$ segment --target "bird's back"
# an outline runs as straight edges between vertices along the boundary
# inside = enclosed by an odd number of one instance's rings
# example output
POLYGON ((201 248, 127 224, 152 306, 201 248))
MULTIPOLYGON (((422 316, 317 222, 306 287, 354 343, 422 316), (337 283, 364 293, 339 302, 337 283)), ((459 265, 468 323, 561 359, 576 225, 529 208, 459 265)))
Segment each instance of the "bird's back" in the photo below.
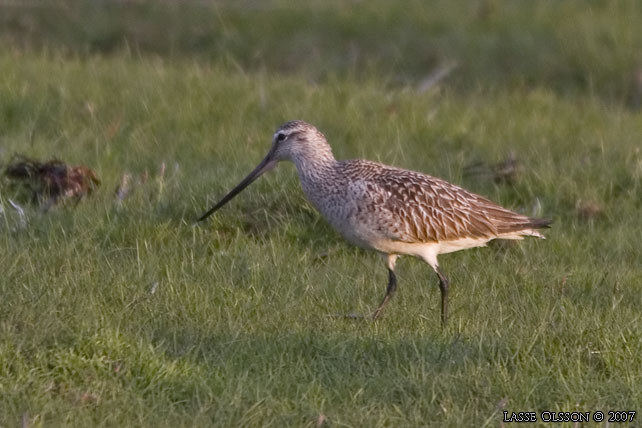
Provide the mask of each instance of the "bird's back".
POLYGON ((355 200, 356 210, 354 216, 355 223, 364 226, 370 234, 377 234, 390 240, 408 243, 424 243, 454 241, 465 238, 487 240, 497 238, 518 238, 523 235, 541 236, 535 229, 546 227, 551 223, 547 220, 531 218, 504 208, 481 196, 475 194, 441 179, 417 172, 388 166, 364 160, 351 160, 338 163, 338 167, 345 179, 348 187, 348 199, 355 200))

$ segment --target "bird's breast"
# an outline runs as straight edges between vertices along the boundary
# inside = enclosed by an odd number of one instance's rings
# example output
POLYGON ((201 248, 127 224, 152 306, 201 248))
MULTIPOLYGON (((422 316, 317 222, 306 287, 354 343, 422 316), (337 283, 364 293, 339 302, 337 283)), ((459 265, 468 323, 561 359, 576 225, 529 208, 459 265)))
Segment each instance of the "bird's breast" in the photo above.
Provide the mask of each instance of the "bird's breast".
POLYGON ((354 192, 346 185, 333 187, 320 185, 316 183, 306 183, 302 181, 302 187, 306 197, 328 222, 336 230, 351 243, 363 248, 379 250, 377 243, 382 240, 387 240, 386 234, 378 224, 376 213, 365 201, 355 196, 354 192))

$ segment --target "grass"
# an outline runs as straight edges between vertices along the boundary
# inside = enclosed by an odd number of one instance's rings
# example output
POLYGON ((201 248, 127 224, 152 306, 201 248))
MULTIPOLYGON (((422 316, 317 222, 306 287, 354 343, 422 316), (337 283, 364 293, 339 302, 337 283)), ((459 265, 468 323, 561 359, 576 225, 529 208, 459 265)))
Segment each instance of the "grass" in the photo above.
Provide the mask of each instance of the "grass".
MULTIPOLYGON (((76 208, 61 207, 44 214, 5 184, 0 189, 0 426, 181 426, 316 426, 322 414, 327 426, 501 426, 502 411, 640 410, 642 367, 642 272, 639 268, 642 196, 642 117, 625 104, 627 79, 636 61, 629 54, 642 40, 629 31, 641 16, 635 3, 570 3, 527 2, 498 6, 489 19, 470 26, 477 13, 461 4, 435 3, 441 13, 428 16, 420 3, 410 3, 409 11, 367 7, 363 17, 353 16, 338 4, 310 3, 315 15, 306 31, 303 8, 290 12, 281 2, 259 10, 223 4, 211 13, 261 48, 258 61, 243 43, 231 46, 219 27, 203 30, 209 44, 176 54, 153 27, 138 53, 117 44, 108 52, 88 46, 89 35, 74 33, 74 27, 36 25, 32 37, 18 44, 9 25, 1 30, 9 42, 0 54, 0 161, 5 164, 15 151, 44 159, 54 156, 96 169, 104 185, 76 208), (440 330, 437 281, 428 265, 403 257, 398 264, 399 290, 381 322, 350 321, 332 316, 345 313, 370 314, 385 292, 386 272, 379 256, 347 245, 303 199, 292 165, 284 165, 258 181, 204 225, 193 226, 194 219, 254 167, 267 151, 275 126, 294 117, 314 123, 326 134, 338 158, 362 157, 426 172, 453 181, 526 214, 555 218, 547 238, 441 256, 440 263, 452 282, 450 324, 440 330), (439 88, 422 93, 415 88, 431 68, 411 54, 421 49, 414 35, 433 31, 442 35, 432 42, 461 65, 439 88), (465 175, 465 166, 478 161, 496 163, 512 152, 523 162, 524 172, 512 186, 465 175), (320 69, 305 65, 288 70, 283 58, 298 52, 287 32, 292 30, 318 48, 320 69), (138 178, 146 172, 148 179, 120 204, 112 195, 124 172, 138 178), (364 41, 363 61, 347 66, 341 61, 351 40, 364 41), (371 35, 368 22, 391 21, 390 38, 371 35), (378 67, 390 46, 400 46, 399 60, 388 67, 378 67), (580 209, 587 201, 602 209, 598 215, 583 217, 580 209), (21 204, 26 225, 8 200, 21 204), (606 32, 619 43, 599 45, 606 32), (283 49, 279 60, 266 54, 283 49), (530 53, 551 58, 543 64, 530 53)), ((116 35, 130 30, 113 24, 110 6, 100 13, 80 9, 78 22, 94 19, 116 35)), ((173 13, 191 13, 170 5, 156 9, 158 23, 173 13)), ((10 6, 5 17, 25 18, 24 10, 10 6)), ((136 17, 146 4, 124 9, 136 17)), ((167 34, 183 34, 180 25, 167 34)))

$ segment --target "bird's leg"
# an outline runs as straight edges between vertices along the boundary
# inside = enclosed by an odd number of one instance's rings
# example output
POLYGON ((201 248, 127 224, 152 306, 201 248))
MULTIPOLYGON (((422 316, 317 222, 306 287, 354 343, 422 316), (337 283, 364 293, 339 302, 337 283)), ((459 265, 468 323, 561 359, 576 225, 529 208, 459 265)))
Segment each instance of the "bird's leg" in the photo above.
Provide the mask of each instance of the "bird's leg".
POLYGON ((396 277, 393 270, 389 269, 389 279, 386 293, 381 303, 373 315, 373 319, 375 320, 379 318, 385 306, 391 298, 396 290, 397 286, 396 277))
POLYGON ((436 267, 435 270, 438 276, 440 281, 439 286, 441 293, 441 318, 442 328, 445 327, 447 320, 448 293, 449 287, 449 280, 439 268, 440 267, 436 267))
POLYGON ((387 259, 389 278, 386 293, 381 303, 373 315, 373 319, 375 320, 379 318, 385 306, 392 297, 397 288, 397 284, 396 277, 394 273, 394 267, 397 255, 386 255, 387 259))

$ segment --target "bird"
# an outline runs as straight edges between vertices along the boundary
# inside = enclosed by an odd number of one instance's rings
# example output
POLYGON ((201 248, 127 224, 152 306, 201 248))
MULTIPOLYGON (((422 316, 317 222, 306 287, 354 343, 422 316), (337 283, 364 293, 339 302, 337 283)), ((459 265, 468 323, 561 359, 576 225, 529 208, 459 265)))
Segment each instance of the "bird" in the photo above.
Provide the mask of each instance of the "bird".
POLYGON ((383 299, 371 317, 378 320, 397 289, 395 266, 398 256, 405 255, 418 257, 432 267, 438 278, 441 297, 441 325, 447 325, 449 280, 439 266, 438 255, 481 246, 494 239, 522 240, 526 236, 544 238, 538 229, 549 228, 552 220, 529 217, 505 208, 483 197, 442 179, 422 173, 361 159, 337 161, 326 138, 316 127, 302 120, 294 120, 281 125, 273 135, 271 147, 262 161, 236 186, 196 221, 203 221, 226 204, 259 177, 272 169, 281 161, 291 161, 295 165, 303 192, 309 201, 331 225, 349 242, 363 248, 376 251, 382 255, 388 271, 388 282, 383 299))

